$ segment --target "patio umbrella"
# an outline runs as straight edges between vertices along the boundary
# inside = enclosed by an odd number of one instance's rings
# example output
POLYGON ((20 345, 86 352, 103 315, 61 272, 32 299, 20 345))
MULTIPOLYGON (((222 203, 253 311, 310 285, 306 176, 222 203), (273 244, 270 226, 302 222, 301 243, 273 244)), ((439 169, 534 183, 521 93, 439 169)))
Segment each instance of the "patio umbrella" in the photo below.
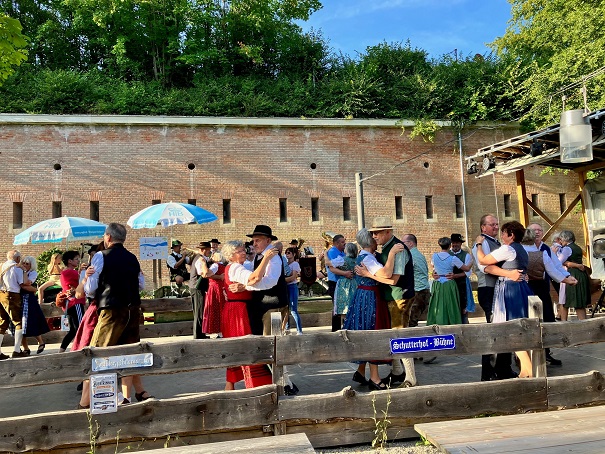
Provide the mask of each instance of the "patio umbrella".
POLYGON ((64 239, 68 241, 91 239, 102 237, 107 225, 93 220, 83 218, 63 216, 65 217, 55 218, 39 222, 15 236, 13 245, 22 245, 31 242, 32 244, 45 243, 55 243, 60 242, 64 239))
POLYGON ((142 210, 131 216, 126 224, 135 229, 148 228, 154 228, 159 224, 163 227, 167 227, 180 224, 190 224, 195 223, 200 224, 212 222, 218 219, 216 215, 200 207, 191 204, 177 203, 170 202, 150 206, 142 210))

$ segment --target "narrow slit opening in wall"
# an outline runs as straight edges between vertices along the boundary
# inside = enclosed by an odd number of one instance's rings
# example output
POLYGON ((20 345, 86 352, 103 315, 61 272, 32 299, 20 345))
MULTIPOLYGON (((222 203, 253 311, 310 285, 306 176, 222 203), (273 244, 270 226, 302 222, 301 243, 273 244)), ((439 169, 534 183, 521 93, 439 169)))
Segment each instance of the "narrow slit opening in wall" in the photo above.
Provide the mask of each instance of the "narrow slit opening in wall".
POLYGON ((319 198, 315 197, 314 196, 311 200, 311 207, 312 221, 315 222, 319 221, 320 218, 319 213, 319 198))
POLYGON ((187 203, 191 205, 197 206, 197 200, 195 199, 188 199, 187 203))
POLYGON ((505 194, 503 195, 504 209, 504 217, 507 218, 512 217, 511 204, 511 195, 509 194, 505 194))
POLYGON ((464 217, 464 209, 462 199, 462 195, 455 195, 455 204, 456 218, 459 219, 464 217))
POLYGON ((99 205, 99 201, 90 201, 90 205, 89 216, 90 219, 95 221, 99 221, 99 210, 100 206, 99 205))
POLYGON ((223 224, 230 224, 231 222, 231 199, 223 199, 223 224))
POLYGON ((425 204, 426 218, 429 219, 433 219, 434 215, 433 208, 433 196, 428 195, 426 196, 425 197, 425 204))
POLYGON ((13 229, 19 229, 23 227, 23 202, 13 202, 13 229))
POLYGON ((395 196, 395 219, 398 220, 402 220, 403 218, 403 197, 401 196, 395 196))
POLYGON ((151 204, 154 205, 156 205, 161 203, 161 200, 159 199, 152 199, 152 200, 151 204))
POLYGON ((57 218, 62 217, 62 202, 60 201, 53 201, 52 204, 52 218, 57 218))
POLYGON ((567 208, 566 195, 565 193, 559 193, 559 200, 560 210, 560 214, 563 214, 567 208))
POLYGON ((287 198, 279 198, 279 216, 280 222, 284 223, 288 221, 287 204, 287 198))
POLYGON ((352 219, 351 218, 350 197, 343 197, 343 221, 349 221, 352 219))
MULTIPOLYGON (((532 202, 537 208, 538 206, 539 198, 539 194, 532 194, 531 196, 532 202)), ((537 214, 539 213, 535 212, 532 208, 530 216, 535 217, 539 215, 537 214)))

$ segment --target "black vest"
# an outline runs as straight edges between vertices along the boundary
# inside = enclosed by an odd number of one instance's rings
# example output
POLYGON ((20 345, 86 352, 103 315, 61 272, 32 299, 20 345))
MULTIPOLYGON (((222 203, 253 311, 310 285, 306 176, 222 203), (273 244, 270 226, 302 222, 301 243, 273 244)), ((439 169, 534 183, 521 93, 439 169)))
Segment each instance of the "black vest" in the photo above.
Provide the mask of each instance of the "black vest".
MULTIPOLYGON (((263 310, 277 309, 289 305, 289 297, 283 264, 281 257, 277 256, 280 260, 282 266, 280 267, 281 271, 280 276, 276 285, 270 289, 259 291, 253 291, 253 301, 262 305, 263 310)), ((260 260, 255 259, 254 264, 254 269, 258 268, 262 259, 260 260)))
POLYGON ((140 305, 139 282, 140 265, 138 260, 135 255, 125 249, 122 244, 118 243, 106 250, 102 251, 104 262, 103 269, 99 277, 99 284, 96 293, 96 299, 98 303, 99 309, 108 308, 122 308, 140 305))
POLYGON ((384 299, 386 302, 411 298, 415 296, 413 261, 411 253, 406 245, 402 241, 395 237, 392 240, 387 246, 382 249, 381 253, 375 255, 377 259, 382 265, 385 265, 388 259, 389 252, 394 245, 399 243, 404 245, 404 251, 401 253, 407 253, 409 258, 405 266, 404 273, 399 278, 395 285, 391 286, 384 284, 380 284, 384 299))
MULTIPOLYGON (((170 272, 170 276, 182 276, 184 277, 187 272, 187 268, 184 260, 179 267, 175 268, 169 267, 171 266, 167 264, 167 268, 168 267, 170 272)), ((182 258, 182 254, 180 258, 176 253, 172 252, 174 253, 169 254, 174 257, 177 262, 182 258)))

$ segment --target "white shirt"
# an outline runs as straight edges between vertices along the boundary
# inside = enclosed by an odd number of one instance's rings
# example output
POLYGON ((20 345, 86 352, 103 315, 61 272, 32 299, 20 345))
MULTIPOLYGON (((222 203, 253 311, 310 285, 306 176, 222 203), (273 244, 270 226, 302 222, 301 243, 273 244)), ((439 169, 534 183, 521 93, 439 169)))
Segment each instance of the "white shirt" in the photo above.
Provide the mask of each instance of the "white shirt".
MULTIPOLYGON (((252 286, 249 290, 266 290, 274 287, 277 283, 282 272, 283 264, 282 260, 279 254, 271 258, 271 259, 267 265, 265 273, 261 280, 252 286)), ((265 253, 272 249, 274 246, 270 243, 262 253, 257 255, 257 259, 263 257, 265 253)))
MULTIPOLYGON (((176 264, 177 260, 171 253, 168 257, 166 261, 167 261, 167 265, 174 269, 176 264)), ((173 253, 178 256, 178 260, 179 260, 184 256, 181 254, 173 253)), ((183 263, 189 264, 190 260, 188 256, 183 263)))
POLYGON ((359 254, 360 256, 363 255, 364 257, 361 263, 363 263, 371 274, 374 276, 380 269, 384 268, 383 265, 378 262, 374 255, 367 251, 361 250, 359 254))
MULTIPOLYGON (((478 269, 481 273, 485 274, 485 267, 488 265, 481 265, 478 257, 477 250, 478 244, 475 244, 472 250, 472 254, 474 258, 478 269)), ((490 251, 489 246, 486 242, 487 241, 483 241, 481 244, 482 249, 485 256, 489 255, 492 251, 490 251)), ((485 235, 491 239, 495 241, 497 239, 488 235, 484 234, 485 235)))
POLYGON ((513 261, 516 257, 516 253, 515 249, 508 245, 502 245, 497 249, 490 252, 493 258, 495 258, 497 262, 506 261, 513 261))
POLYGON ((208 259, 209 258, 204 255, 201 255, 199 259, 195 261, 195 269, 198 276, 201 276, 202 274, 201 259, 204 259, 207 263, 208 259))
POLYGON ((16 262, 12 260, 7 260, 2 266, 1 271, 3 274, 0 289, 3 290, 14 293, 20 293, 21 289, 21 284, 23 284, 23 270, 18 267, 16 262))
MULTIPOLYGON (((253 285, 247 285, 250 276, 253 272, 253 270, 249 269, 244 265, 237 263, 232 263, 229 267, 228 277, 230 282, 235 283, 240 283, 245 285, 246 290, 252 290, 250 291, 260 290, 264 290, 272 287, 266 287, 267 276, 263 277, 260 281, 253 285)), ((276 257, 279 259, 279 256, 276 256, 276 257)))
MULTIPOLYGON (((101 253, 96 253, 93 257, 91 261, 91 265, 95 270, 93 274, 89 276, 84 286, 84 291, 88 297, 94 297, 99 283, 99 277, 103 269, 104 265, 104 255, 101 253)), ((145 286, 144 274, 140 272, 138 277, 139 289, 143 290, 145 286)))
MULTIPOLYGON (((297 261, 294 261, 288 264, 291 270, 297 272, 300 277, 301 270, 300 265, 297 261)), ((293 282, 289 282, 288 285, 297 285, 297 281, 295 279, 293 282)))
MULTIPOLYGON (((467 252, 463 265, 467 265, 468 266, 472 264, 472 254, 467 252)), ((454 252, 454 251, 450 249, 451 252, 459 259, 459 255, 462 251, 462 249, 457 252, 454 252)), ((465 272, 466 276, 470 278, 472 274, 472 269, 469 269, 471 270, 465 272)))

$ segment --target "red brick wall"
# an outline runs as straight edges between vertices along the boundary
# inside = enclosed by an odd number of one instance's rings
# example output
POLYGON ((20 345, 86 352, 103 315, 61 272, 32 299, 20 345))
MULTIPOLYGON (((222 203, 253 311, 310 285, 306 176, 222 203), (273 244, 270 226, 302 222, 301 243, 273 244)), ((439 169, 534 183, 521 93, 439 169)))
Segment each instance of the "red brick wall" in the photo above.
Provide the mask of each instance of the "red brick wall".
MULTIPOLYGON (((152 236, 157 233, 178 238, 189 246, 214 237, 224 240, 243 238, 258 223, 269 224, 280 239, 303 238, 318 250, 322 245, 321 232, 328 230, 353 237, 357 227, 354 174, 361 171, 365 177, 387 171, 364 184, 366 225, 377 215, 395 215, 395 196, 402 196, 404 220, 396 222, 396 234, 415 233, 419 239, 419 248, 427 254, 438 249, 436 240, 453 232, 465 234, 464 220, 455 217, 455 195, 462 193, 457 137, 450 128, 442 128, 432 144, 419 138, 412 140, 398 127, 359 121, 348 126, 347 121, 307 126, 304 121, 287 126, 278 120, 267 126, 247 125, 249 119, 235 120, 233 125, 204 124, 203 120, 191 125, 132 124, 129 117, 83 117, 87 120, 66 122, 62 117, 45 117, 47 123, 38 123, 37 116, 0 116, 0 160, 3 170, 0 179, 0 247, 8 251, 17 232, 12 229, 12 201, 23 197, 23 226, 27 227, 52 216, 52 200, 62 200, 63 215, 89 217, 90 200, 99 199, 101 221, 125 223, 130 215, 151 204, 152 199, 161 198, 163 202, 197 199, 197 204, 217 214, 220 220, 208 225, 180 226, 168 229, 130 231, 126 246, 135 250, 140 236, 152 236), (231 224, 222 224, 222 199, 231 199, 231 224), (279 197, 288 201, 288 223, 279 223, 279 197), (351 221, 342 221, 342 197, 351 197, 351 221), (311 222, 311 197, 319 197, 320 222, 311 222), (428 194, 433 197, 434 219, 426 220, 425 198, 428 194), (52 169, 57 162, 63 168, 58 171, 52 169), (196 164, 194 171, 187 168, 190 163, 196 164)), ((479 218, 484 213, 497 212, 504 222, 503 194, 511 194, 512 220, 519 217, 514 174, 477 179, 464 173, 470 237, 477 235, 479 218)), ((552 220, 559 216, 559 193, 566 193, 568 203, 576 196, 577 176, 560 174, 540 176, 541 167, 526 170, 527 194, 539 193, 539 206, 552 220)), ((479 148, 519 134, 514 125, 485 129, 479 127, 464 129, 462 145, 464 156, 472 155, 479 148)), ((580 218, 576 215, 563 225, 582 237, 580 218)), ((20 248, 24 253, 36 255, 44 249, 39 246, 26 245, 20 248)))

